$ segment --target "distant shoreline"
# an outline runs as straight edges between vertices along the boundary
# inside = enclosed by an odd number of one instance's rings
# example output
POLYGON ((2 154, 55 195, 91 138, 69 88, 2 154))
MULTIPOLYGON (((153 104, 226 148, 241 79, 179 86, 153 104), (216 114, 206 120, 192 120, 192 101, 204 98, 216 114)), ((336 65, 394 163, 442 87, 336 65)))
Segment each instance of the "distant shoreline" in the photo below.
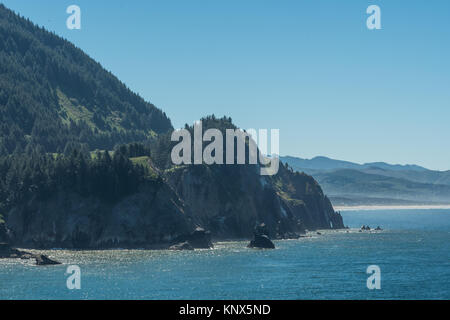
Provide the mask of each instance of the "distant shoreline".
POLYGON ((334 206, 335 211, 359 211, 380 210, 408 210, 421 209, 425 210, 440 209, 450 209, 450 204, 443 205, 370 205, 348 206, 334 206))

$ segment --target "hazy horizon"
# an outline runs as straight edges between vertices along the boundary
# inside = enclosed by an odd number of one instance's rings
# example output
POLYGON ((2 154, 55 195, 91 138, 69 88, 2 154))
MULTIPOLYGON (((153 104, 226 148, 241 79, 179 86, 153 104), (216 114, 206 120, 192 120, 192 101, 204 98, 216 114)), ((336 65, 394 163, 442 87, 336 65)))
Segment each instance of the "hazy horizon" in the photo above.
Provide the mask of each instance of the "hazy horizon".
MULTIPOLYGON (((295 156, 288 154, 284 155, 280 155, 280 157, 290 157, 297 158, 305 160, 312 160, 316 158, 327 158, 331 160, 341 161, 354 163, 360 165, 370 164, 375 163, 385 163, 389 165, 413 166, 418 164, 412 163, 391 163, 384 161, 378 161, 358 162, 345 159, 337 159, 324 155, 317 155, 310 158, 308 158, 300 156, 295 156)), ((429 170, 434 170, 426 167, 421 166, 419 166, 429 170)), ((447 170, 435 170, 438 171, 450 171, 450 169, 445 169, 447 170)))
POLYGON ((82 30, 67 30, 65 23, 68 16, 66 9, 72 2, 6 0, 3 4, 21 15, 71 41, 100 63, 133 90, 165 112, 177 128, 210 114, 230 116, 238 126, 244 128, 280 128, 280 150, 282 155, 310 158, 320 155, 358 163, 379 162, 419 165, 432 170, 449 170, 450 156, 450 130, 448 126, 450 93, 448 89, 450 82, 450 45, 445 41, 450 35, 450 2, 436 1, 432 7, 422 0, 407 4, 377 1, 382 11, 382 30, 368 30, 365 24, 368 1, 349 1, 344 3, 288 1, 282 4, 260 1, 213 3, 201 0, 187 3, 176 1, 159 2, 151 1, 134 5, 111 1, 107 4, 83 0, 76 1, 82 11, 82 30))

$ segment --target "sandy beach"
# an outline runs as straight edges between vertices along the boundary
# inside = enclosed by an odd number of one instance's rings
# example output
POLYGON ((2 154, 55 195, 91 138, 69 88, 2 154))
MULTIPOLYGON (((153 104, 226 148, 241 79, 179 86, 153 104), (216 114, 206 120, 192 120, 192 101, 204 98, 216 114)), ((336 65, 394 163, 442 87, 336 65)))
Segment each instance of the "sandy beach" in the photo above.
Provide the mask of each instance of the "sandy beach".
POLYGON ((362 205, 360 206, 336 206, 334 207, 336 211, 352 211, 375 210, 409 210, 420 209, 424 210, 441 209, 450 209, 450 205, 366 205, 362 205))

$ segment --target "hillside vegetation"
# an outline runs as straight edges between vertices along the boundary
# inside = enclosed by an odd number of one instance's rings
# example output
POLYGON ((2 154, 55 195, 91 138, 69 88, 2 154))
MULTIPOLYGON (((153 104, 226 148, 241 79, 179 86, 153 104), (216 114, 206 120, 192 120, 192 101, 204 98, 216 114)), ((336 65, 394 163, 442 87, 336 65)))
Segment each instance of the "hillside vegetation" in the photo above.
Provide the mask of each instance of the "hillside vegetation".
MULTIPOLYGON (((251 238, 256 224, 265 223, 272 238, 295 238, 307 230, 338 228, 344 227, 341 215, 334 211, 331 203, 315 180, 308 175, 295 173, 281 165, 279 174, 274 177, 261 177, 259 165, 172 165, 171 150, 176 143, 171 141, 171 123, 164 113, 132 92, 111 74, 70 43, 18 16, 0 5, 0 210, 2 214, 1 237, 15 246, 41 248, 125 248, 164 247, 192 232, 199 226, 209 230, 215 239, 251 238)), ((216 128, 223 131, 236 128, 229 117, 217 118, 213 115, 202 119, 203 129, 216 128)))
POLYGON ((146 140, 156 134, 166 132, 172 128, 170 121, 163 112, 131 91, 113 75, 71 43, 49 32, 18 16, 0 4, 0 154, 8 154, 18 150, 23 150, 28 146, 41 146, 47 152, 61 152, 69 144, 86 144, 89 149, 112 149, 115 144, 146 140))

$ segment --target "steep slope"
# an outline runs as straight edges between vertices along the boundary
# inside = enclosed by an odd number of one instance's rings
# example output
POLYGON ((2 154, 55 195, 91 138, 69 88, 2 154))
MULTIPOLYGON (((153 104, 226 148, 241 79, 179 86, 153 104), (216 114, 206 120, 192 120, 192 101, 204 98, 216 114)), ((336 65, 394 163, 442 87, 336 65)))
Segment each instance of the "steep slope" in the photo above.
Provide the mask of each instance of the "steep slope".
MULTIPOLYGON (((149 152, 144 148, 134 148, 119 147, 110 158, 108 151, 93 157, 75 151, 69 156, 53 156, 36 154, 11 156, 0 162, 0 183, 1 207, 12 244, 24 247, 75 247, 79 248, 167 246, 175 239, 200 227, 210 230, 214 239, 250 238, 256 224, 263 223, 267 225, 271 237, 286 238, 296 237, 307 230, 338 228, 344 228, 342 217, 336 212, 318 184, 312 177, 291 171, 281 165, 277 175, 264 177, 259 174, 260 165, 196 165, 170 166, 164 169, 156 167, 152 158, 135 151, 149 152), (127 159, 132 154, 132 160, 127 159)), ((218 128, 235 127, 225 118, 221 119, 205 118, 206 125, 218 128)), ((162 135, 157 139, 167 139, 167 135, 162 135)))
MULTIPOLYGON (((131 92, 113 76, 71 44, 17 16, 0 5, 0 146, 2 150, 0 156, 0 237, 16 246, 43 248, 165 247, 200 227, 211 230, 213 238, 249 238, 257 223, 266 223, 273 238, 295 237, 307 229, 344 227, 342 220, 313 178, 292 172, 281 165, 279 174, 273 177, 260 177, 258 165, 204 165, 174 166, 169 156, 175 143, 170 141, 171 125, 164 113, 131 92), (128 141, 146 141, 140 144, 120 145, 128 141), (96 148, 108 149, 102 152, 90 152, 96 148)), ((236 129, 230 118, 217 119, 211 116, 203 119, 204 128, 236 129)))
POLYGON ((131 91, 113 75, 71 43, 49 32, 18 16, 0 4, 0 154, 7 154, 18 148, 24 149, 27 145, 42 145, 48 153, 63 150, 68 143, 84 143, 91 149, 111 149, 117 143, 145 140, 156 133, 166 132, 172 128, 170 121, 163 112, 147 102, 131 91))
POLYGON ((311 177, 304 175, 300 177, 290 173, 282 166, 280 177, 272 178, 259 176, 259 166, 239 166, 189 166, 179 167, 169 173, 169 183, 195 214, 195 221, 211 231, 216 238, 251 238, 255 224, 265 223, 269 231, 271 237, 288 238, 292 235, 302 233, 306 230, 341 228, 345 227, 339 214, 335 213, 330 202, 322 193, 319 186, 311 177))
MULTIPOLYGON (((265 222, 272 236, 287 237, 291 234, 304 232, 305 230, 337 228, 344 227, 341 216, 334 211, 329 199, 324 196, 321 188, 313 178, 304 174, 294 173, 281 165, 277 174, 273 176, 259 176, 260 165, 215 165, 209 166, 203 165, 189 166, 173 167, 165 171, 168 182, 196 215, 198 222, 210 230, 218 237, 246 238, 251 237, 255 224, 265 222)), ((217 128, 222 131, 236 128, 228 118, 217 119, 213 117, 202 118, 203 132, 210 128, 217 128)))
POLYGON ((83 196, 76 192, 59 192, 44 200, 35 197, 31 198, 25 203, 14 206, 9 212, 7 226, 9 233, 9 241, 15 246, 34 248, 87 248, 91 249, 106 248, 147 248, 158 247, 170 244, 177 237, 190 233, 195 227, 190 218, 188 209, 172 190, 165 184, 160 184, 153 182, 148 182, 136 192, 113 202, 105 201, 98 197, 92 196, 83 196))

